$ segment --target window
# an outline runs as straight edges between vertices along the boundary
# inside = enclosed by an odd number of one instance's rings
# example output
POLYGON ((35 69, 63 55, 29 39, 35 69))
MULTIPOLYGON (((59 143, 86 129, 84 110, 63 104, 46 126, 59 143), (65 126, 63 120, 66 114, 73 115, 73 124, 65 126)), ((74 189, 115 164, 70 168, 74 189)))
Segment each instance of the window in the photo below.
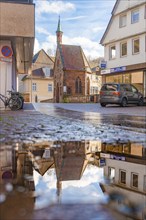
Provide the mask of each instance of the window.
POLYGON ((82 92, 82 87, 80 78, 78 77, 75 82, 75 90, 77 94, 81 94, 82 92))
POLYGON ((123 42, 125 43, 121 43, 121 57, 128 55, 127 54, 127 42, 123 42))
POLYGON ((131 12, 131 23, 134 24, 132 23, 137 23, 139 20, 139 9, 137 9, 131 12))
POLYGON ((44 67, 43 70, 45 74, 45 77, 50 77, 50 68, 46 67, 44 67))
POLYGON ((37 86, 36 83, 32 83, 32 91, 36 91, 37 90, 37 86))
POLYGON ((88 76, 87 81, 87 95, 90 95, 90 80, 88 76))
POLYGON ((126 184, 126 172, 122 170, 120 170, 120 181, 119 179, 120 183, 125 184, 126 184))
POLYGON ((131 183, 132 187, 138 188, 138 174, 134 173, 132 173, 132 182, 131 183))
POLYGON ((52 84, 48 84, 48 92, 52 92, 53 91, 52 86, 52 84))
POLYGON ((116 56, 116 49, 115 45, 114 45, 110 47, 110 59, 114 59, 116 56))
POLYGON ((126 22, 127 18, 126 14, 122 15, 119 17, 119 26, 120 28, 126 26, 126 22))
POLYGON ((135 54, 139 53, 140 43, 139 44, 139 39, 134 39, 133 42, 133 54, 135 54))
POLYGON ((114 180, 115 178, 115 168, 109 167, 108 168, 108 175, 109 179, 114 180))
POLYGON ((67 94, 71 95, 72 91, 71 93, 71 87, 67 87, 67 94))

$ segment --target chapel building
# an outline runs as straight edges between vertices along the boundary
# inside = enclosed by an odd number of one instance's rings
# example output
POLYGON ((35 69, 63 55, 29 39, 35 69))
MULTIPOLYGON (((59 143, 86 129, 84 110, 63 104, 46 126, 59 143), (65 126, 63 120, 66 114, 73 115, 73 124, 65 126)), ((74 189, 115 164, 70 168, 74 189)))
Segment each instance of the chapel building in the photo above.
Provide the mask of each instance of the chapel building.
POLYGON ((54 102, 60 103, 61 102, 83 102, 81 103, 89 102, 90 96, 90 76, 92 72, 90 66, 82 49, 80 46, 72 45, 68 45, 62 44, 62 37, 63 33, 61 29, 60 21, 59 17, 58 25, 56 33, 57 39, 57 46, 55 62, 54 67, 54 102))

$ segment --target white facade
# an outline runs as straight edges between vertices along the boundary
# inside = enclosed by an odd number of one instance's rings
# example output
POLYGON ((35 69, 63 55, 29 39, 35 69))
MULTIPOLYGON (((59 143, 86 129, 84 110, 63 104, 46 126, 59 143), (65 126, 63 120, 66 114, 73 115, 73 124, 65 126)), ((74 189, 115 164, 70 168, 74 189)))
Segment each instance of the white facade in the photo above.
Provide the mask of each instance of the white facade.
POLYGON ((110 193, 114 191, 121 193, 121 194, 126 196, 124 197, 129 199, 127 200, 132 203, 134 203, 140 206, 142 206, 142 210, 139 211, 138 215, 139 219, 145 219, 143 218, 144 214, 144 210, 146 209, 146 202, 145 204, 146 198, 146 182, 145 184, 146 178, 146 169, 144 164, 140 164, 123 161, 116 160, 110 159, 106 159, 106 165, 104 168, 104 174, 106 177, 110 177, 109 170, 111 168, 115 170, 115 173, 113 177, 113 181, 112 184, 108 185, 104 185, 105 189, 107 193, 110 193), (134 174, 138 175, 138 187, 132 187, 132 175, 134 174), (126 174, 126 183, 124 184, 123 185, 120 181, 120 171, 124 171, 126 174))
MULTIPOLYGON (((134 73, 138 76, 135 78, 141 78, 140 82, 137 82, 138 90, 140 87, 141 93, 142 91, 146 97, 146 90, 145 92, 146 86, 146 0, 117 0, 112 12, 112 15, 106 30, 101 40, 101 43, 104 47, 104 58, 107 63, 106 69, 108 73, 104 74, 105 70, 101 72, 105 78, 104 81, 107 82, 106 77, 112 75, 116 76, 118 74, 129 74, 129 79, 128 83, 136 83, 131 81, 132 75, 134 73), (121 68, 119 71, 119 66, 121 68)), ((124 79, 114 78, 112 77, 107 80, 112 82, 113 80, 125 83, 124 79)))

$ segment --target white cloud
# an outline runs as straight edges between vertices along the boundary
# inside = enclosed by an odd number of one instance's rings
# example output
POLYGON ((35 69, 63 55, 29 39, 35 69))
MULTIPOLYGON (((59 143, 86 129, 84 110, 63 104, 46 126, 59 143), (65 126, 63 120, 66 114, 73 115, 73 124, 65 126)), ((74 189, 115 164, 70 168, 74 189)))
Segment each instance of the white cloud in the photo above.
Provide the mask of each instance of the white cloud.
MULTIPOLYGON (((103 47, 97 42, 91 40, 85 37, 78 37, 70 38, 67 36, 63 35, 63 44, 74 45, 76 45, 81 46, 87 58, 90 57, 92 59, 94 59, 103 56, 103 47)), ((56 35, 49 35, 44 42, 39 44, 36 40, 35 51, 37 51, 39 45, 39 48, 44 49, 46 51, 50 49, 53 53, 52 55, 55 55, 56 47, 56 35)))
POLYGON ((34 54, 36 54, 41 48, 39 41, 38 42, 37 38, 35 38, 34 47, 34 54))
POLYGON ((50 34, 46 29, 42 27, 36 26, 36 32, 42 34, 49 35, 50 34))
POLYGON ((64 19, 62 20, 67 21, 76 20, 85 18, 86 17, 88 16, 75 16, 77 17, 72 17, 64 19))
POLYGON ((57 1, 52 2, 44 1, 39 1, 41 2, 37 2, 36 13, 40 14, 45 13, 51 13, 60 14, 62 12, 73 10, 75 9, 75 5, 69 2, 57 1))

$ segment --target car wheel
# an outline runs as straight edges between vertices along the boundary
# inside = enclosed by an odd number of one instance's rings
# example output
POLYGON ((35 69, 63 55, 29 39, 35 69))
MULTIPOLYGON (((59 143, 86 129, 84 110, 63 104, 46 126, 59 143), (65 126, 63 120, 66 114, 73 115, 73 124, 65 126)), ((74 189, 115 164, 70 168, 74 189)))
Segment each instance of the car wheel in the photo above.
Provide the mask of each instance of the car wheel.
POLYGON ((105 103, 101 103, 99 104, 103 107, 106 107, 106 104, 105 103))
POLYGON ((123 98, 121 104, 122 107, 126 107, 127 105, 127 99, 125 98, 123 98))
POLYGON ((138 106, 143 106, 144 105, 144 101, 143 98, 140 98, 139 103, 138 101, 138 106))

